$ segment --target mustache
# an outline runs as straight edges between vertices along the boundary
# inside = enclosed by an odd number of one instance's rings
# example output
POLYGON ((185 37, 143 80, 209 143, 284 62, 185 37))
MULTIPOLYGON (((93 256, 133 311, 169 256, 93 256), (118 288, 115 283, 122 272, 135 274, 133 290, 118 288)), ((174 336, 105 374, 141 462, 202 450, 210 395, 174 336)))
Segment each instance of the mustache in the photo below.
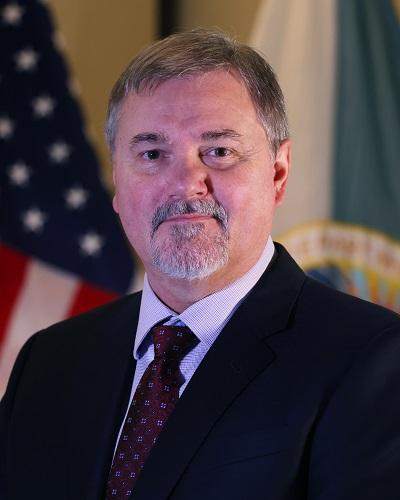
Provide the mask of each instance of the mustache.
POLYGON ((228 216, 227 212, 223 206, 214 200, 193 199, 188 201, 182 200, 177 200, 166 202, 155 210, 151 223, 151 235, 152 237, 161 224, 170 217, 177 215, 192 214, 206 215, 215 218, 220 225, 226 230, 228 225, 228 216))

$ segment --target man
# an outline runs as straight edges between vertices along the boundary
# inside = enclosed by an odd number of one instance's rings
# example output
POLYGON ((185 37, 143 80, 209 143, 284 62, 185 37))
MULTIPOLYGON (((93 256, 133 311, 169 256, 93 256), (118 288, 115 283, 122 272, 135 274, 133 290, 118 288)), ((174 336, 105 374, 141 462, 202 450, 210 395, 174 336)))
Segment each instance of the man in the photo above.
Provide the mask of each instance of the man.
POLYGON ((143 292, 57 325, 32 337, 19 356, 3 402, 1 415, 2 499, 67 499, 132 498, 139 500, 227 499, 314 500, 395 499, 400 492, 400 320, 394 313, 331 290, 306 277, 282 247, 269 239, 274 212, 283 199, 290 166, 290 151, 283 97, 270 66, 255 52, 219 33, 200 30, 175 35, 149 47, 135 58, 116 83, 111 96, 107 124, 115 186, 114 207, 131 242, 147 270, 143 292))

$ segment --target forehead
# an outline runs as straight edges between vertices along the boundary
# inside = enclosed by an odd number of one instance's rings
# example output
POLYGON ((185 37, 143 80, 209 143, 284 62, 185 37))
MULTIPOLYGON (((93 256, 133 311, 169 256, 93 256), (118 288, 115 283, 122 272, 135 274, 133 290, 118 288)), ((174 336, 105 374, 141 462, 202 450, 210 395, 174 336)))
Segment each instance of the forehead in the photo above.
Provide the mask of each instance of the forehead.
POLYGON ((227 119, 248 122, 258 121, 256 110, 248 90, 238 75, 232 71, 213 71, 203 74, 170 79, 151 89, 144 89, 139 93, 133 92, 127 95, 120 108, 120 118, 122 123, 128 120, 143 121, 159 120, 164 116, 170 120, 175 118, 188 119, 213 118, 222 120, 227 119))
POLYGON ((179 129, 181 134, 190 130, 192 134, 202 133, 206 129, 228 128, 236 130, 240 133, 256 133, 255 128, 261 127, 253 102, 246 87, 238 75, 227 71, 213 71, 205 74, 170 79, 150 90, 144 90, 138 94, 133 92, 127 95, 120 110, 117 135, 122 135, 154 130, 167 130, 172 128, 179 129))

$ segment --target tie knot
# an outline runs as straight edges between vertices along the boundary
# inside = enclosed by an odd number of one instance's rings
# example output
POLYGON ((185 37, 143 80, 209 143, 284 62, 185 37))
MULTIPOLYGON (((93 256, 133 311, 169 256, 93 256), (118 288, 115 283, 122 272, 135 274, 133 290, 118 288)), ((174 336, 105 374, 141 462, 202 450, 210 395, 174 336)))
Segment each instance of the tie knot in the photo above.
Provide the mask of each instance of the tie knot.
POLYGON ((172 326, 160 325, 152 328, 152 332, 155 354, 155 358, 166 358, 170 360, 175 360, 180 361, 196 344, 198 340, 188 326, 172 326))

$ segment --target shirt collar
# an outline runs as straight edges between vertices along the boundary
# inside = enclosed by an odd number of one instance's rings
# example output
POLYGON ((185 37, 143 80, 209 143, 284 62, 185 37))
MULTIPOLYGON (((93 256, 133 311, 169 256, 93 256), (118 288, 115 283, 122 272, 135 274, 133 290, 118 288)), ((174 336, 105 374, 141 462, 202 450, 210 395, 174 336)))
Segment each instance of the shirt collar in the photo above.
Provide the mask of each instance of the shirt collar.
POLYGON ((134 346, 134 358, 139 359, 138 349, 148 333, 153 326, 171 317, 176 320, 180 320, 189 327, 198 338, 202 342, 209 348, 247 294, 254 286, 264 272, 271 260, 274 252, 274 246, 270 236, 260 257, 254 266, 241 277, 224 288, 208 296, 193 304, 179 315, 163 303, 156 295, 152 289, 145 274, 139 317, 134 346))

